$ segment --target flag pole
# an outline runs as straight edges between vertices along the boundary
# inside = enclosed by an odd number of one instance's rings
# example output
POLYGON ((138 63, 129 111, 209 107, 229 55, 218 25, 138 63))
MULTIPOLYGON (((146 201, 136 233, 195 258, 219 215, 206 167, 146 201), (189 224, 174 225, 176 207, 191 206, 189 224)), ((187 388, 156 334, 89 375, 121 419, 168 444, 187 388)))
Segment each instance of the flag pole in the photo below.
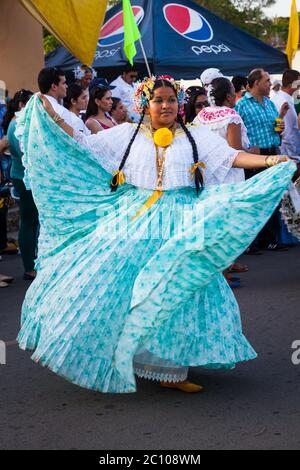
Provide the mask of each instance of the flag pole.
POLYGON ((145 62, 147 70, 148 76, 151 77, 152 75, 150 69, 149 63, 147 58, 143 44, 142 40, 140 37, 139 41, 142 52, 145 62))
POLYGON ((150 78, 151 74, 150 68, 145 51, 142 41, 141 35, 138 26, 136 22, 134 13, 131 4, 130 0, 122 0, 123 7, 124 29, 124 50, 125 54, 131 65, 133 65, 133 60, 136 55, 137 51, 136 52, 135 42, 139 41, 146 67, 150 78))

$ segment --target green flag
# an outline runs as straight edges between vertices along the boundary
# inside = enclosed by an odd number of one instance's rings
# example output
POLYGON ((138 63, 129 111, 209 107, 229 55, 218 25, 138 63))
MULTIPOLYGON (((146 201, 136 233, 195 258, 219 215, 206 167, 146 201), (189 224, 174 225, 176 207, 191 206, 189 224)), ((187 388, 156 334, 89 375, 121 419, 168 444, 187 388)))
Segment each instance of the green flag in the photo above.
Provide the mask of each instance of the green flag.
POLYGON ((136 51, 135 42, 139 40, 141 37, 139 30, 137 26, 131 5, 130 0, 123 0, 124 29, 124 51, 127 58, 131 65, 133 65, 133 59, 136 55, 136 51))

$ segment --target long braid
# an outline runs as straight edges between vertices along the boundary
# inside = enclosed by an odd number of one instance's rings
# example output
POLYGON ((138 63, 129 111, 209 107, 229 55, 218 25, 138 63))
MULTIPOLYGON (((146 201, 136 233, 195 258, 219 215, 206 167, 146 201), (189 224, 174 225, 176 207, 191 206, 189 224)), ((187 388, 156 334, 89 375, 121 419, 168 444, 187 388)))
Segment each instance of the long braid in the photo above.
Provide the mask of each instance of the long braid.
MULTIPOLYGON (((136 129, 131 139, 127 148, 120 164, 118 172, 121 172, 124 167, 132 146, 137 135, 143 122, 145 115, 145 111, 144 111, 141 116, 140 120, 136 129)), ((113 178, 111 182, 111 191, 113 192, 117 191, 118 185, 118 174, 116 174, 113 178)))
MULTIPOLYGON (((193 152, 193 159, 195 164, 199 163, 199 158, 197 146, 195 141, 191 133, 188 129, 180 115, 178 115, 177 118, 178 123, 180 124, 186 135, 188 139, 191 144, 193 152)), ((202 192, 202 190, 204 186, 203 176, 201 170, 198 168, 196 168, 195 173, 195 182, 197 195, 199 195, 200 189, 202 192)))

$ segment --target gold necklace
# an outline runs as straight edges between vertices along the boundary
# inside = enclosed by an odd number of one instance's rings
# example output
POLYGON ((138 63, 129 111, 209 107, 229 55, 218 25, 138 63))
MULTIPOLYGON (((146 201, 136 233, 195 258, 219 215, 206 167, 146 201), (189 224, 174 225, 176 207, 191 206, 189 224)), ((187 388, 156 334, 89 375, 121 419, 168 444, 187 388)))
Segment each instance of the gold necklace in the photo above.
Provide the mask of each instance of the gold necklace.
MULTIPOLYGON (((163 193, 163 175, 164 171, 166 151, 170 145, 169 143, 167 147, 162 147, 162 155, 159 154, 159 146, 154 142, 156 151, 156 157, 157 179, 157 188, 152 194, 145 202, 142 207, 133 218, 132 221, 139 217, 148 210, 162 197, 163 193)), ((176 124, 174 124, 171 129, 174 138, 176 128, 176 124)), ((151 125, 151 129, 152 135, 154 140, 154 133, 156 132, 151 125)))
MULTIPOLYGON (((163 148, 161 156, 159 152, 159 147, 155 142, 154 135, 157 131, 151 125, 151 130, 156 151, 156 158, 157 180, 157 191, 162 191, 163 189, 163 179, 165 163, 166 152, 169 146, 163 148)), ((168 130, 172 131, 173 139, 176 131, 176 123, 174 123, 172 127, 168 130)))
POLYGON ((167 149, 168 148, 164 148, 161 155, 159 155, 159 149, 157 145, 155 145, 156 151, 156 158, 157 178, 157 188, 155 188, 159 191, 162 191, 163 187, 163 177, 165 162, 165 157, 167 149))

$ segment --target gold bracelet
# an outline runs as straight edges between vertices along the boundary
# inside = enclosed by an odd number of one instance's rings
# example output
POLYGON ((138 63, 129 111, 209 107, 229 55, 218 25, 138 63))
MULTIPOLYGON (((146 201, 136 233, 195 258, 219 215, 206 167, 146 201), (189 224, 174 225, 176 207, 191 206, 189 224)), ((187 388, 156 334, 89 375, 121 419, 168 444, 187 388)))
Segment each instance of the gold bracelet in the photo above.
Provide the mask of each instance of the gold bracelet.
POLYGON ((56 124, 60 124, 60 123, 64 122, 64 120, 57 112, 53 117, 53 119, 56 124))
POLYGON ((277 156, 267 156, 265 159, 265 165, 268 169, 269 168, 276 165, 280 163, 280 158, 277 156))

